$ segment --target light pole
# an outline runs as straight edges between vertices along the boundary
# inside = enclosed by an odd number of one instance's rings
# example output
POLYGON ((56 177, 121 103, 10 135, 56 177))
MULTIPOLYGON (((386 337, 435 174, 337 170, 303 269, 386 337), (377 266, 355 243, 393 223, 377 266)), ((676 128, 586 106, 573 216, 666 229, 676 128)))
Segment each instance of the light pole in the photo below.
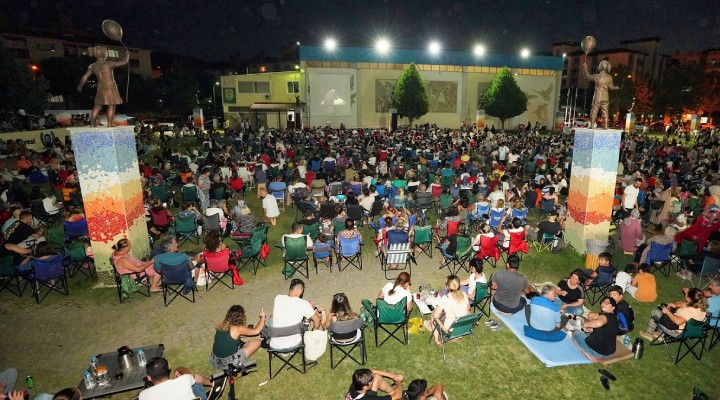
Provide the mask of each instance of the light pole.
POLYGON ((216 104, 216 87, 220 85, 220 83, 216 81, 212 88, 213 90, 213 105, 215 117, 217 118, 218 116, 216 104))

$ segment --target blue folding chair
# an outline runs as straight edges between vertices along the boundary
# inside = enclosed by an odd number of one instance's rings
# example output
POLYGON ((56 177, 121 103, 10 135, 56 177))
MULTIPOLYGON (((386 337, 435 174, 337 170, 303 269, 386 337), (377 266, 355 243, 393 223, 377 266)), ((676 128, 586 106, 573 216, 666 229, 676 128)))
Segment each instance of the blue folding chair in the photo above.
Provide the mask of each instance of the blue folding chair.
POLYGON ((655 242, 651 242, 649 251, 646 259, 647 264, 651 266, 651 273, 658 271, 666 277, 669 277, 671 266, 671 256, 673 243, 669 243, 663 245, 655 242))

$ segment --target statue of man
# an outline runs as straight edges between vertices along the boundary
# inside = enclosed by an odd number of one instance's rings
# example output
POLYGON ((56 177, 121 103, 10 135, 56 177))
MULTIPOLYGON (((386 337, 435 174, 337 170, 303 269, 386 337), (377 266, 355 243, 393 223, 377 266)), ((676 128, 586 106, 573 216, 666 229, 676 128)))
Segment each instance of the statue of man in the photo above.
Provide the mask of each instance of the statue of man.
POLYGON ((80 93, 88 78, 93 74, 97 77, 97 90, 93 109, 92 110, 90 122, 93 127, 97 126, 97 118, 103 106, 107 105, 107 115, 108 127, 112 126, 115 113, 116 105, 123 103, 121 98, 114 78, 113 71, 115 67, 127 64, 129 60, 129 51, 126 50, 124 59, 117 61, 106 61, 107 57, 107 48, 103 46, 96 46, 88 49, 90 54, 95 56, 97 61, 90 65, 85 73, 82 77, 77 88, 80 93))
POLYGON ((591 127, 594 127, 597 118, 598 110, 602 109, 603 124, 603 128, 607 130, 609 117, 608 107, 609 103, 609 95, 608 90, 616 90, 620 88, 613 85, 613 80, 610 74, 611 66, 610 61, 604 60, 599 63, 597 74, 589 74, 586 63, 583 64, 583 72, 586 79, 591 80, 595 82, 595 88, 592 103, 592 107, 590 117, 591 127))

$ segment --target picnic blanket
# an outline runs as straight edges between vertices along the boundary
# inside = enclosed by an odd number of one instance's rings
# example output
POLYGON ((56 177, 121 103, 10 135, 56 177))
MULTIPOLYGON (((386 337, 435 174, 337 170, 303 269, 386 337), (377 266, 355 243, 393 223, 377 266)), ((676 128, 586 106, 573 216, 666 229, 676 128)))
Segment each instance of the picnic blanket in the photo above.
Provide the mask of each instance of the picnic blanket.
POLYGON ((507 326, 530 351, 547 367, 551 367, 582 364, 590 364, 591 362, 576 346, 569 336, 558 342, 546 342, 532 339, 524 335, 524 331, 523 326, 526 325, 525 314, 522 312, 507 316, 499 313, 492 304, 491 309, 495 316, 507 326))

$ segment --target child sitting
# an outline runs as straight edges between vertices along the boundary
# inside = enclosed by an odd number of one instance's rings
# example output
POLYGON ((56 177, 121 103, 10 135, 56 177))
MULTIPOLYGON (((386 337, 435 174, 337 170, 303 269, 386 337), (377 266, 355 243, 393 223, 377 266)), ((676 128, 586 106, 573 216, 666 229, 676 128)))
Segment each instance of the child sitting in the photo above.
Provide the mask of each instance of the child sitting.
POLYGON ((326 267, 331 267, 332 262, 331 257, 331 250, 335 247, 330 243, 328 243, 328 236, 323 233, 320 233, 317 238, 313 246, 314 260, 317 266, 318 263, 324 263, 326 267))

